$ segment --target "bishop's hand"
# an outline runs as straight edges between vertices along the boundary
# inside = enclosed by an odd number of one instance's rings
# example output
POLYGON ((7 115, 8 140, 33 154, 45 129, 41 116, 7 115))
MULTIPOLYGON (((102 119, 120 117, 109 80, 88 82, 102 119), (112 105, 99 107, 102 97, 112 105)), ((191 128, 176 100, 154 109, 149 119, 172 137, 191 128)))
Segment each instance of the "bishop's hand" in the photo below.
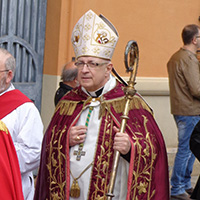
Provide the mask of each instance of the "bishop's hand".
POLYGON ((119 130, 115 125, 113 128, 116 133, 114 139, 113 149, 118 151, 123 155, 127 154, 130 150, 131 146, 131 141, 130 143, 129 135, 127 133, 123 133, 119 132, 119 130))
POLYGON ((86 135, 87 127, 83 125, 78 125, 80 126, 74 126, 70 129, 69 136, 69 144, 70 148, 71 146, 75 146, 75 145, 83 143, 85 141, 86 135))

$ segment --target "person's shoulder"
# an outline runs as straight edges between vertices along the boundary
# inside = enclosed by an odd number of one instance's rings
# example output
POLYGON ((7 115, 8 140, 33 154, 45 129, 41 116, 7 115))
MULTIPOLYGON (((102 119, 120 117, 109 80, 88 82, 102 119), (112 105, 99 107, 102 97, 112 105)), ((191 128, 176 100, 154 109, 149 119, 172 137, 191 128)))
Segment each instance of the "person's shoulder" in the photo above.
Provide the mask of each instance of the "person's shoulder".
POLYGON ((181 57, 182 58, 184 58, 186 54, 186 51, 181 48, 178 50, 173 54, 172 55, 170 59, 170 60, 177 59, 181 57))
POLYGON ((26 102, 19 106, 16 110, 19 112, 23 112, 25 115, 25 113, 29 115, 36 113, 35 114, 37 113, 38 115, 39 111, 35 104, 31 101, 30 102, 26 102))
POLYGON ((186 67, 191 60, 191 56, 189 51, 182 48, 179 49, 179 50, 172 55, 167 64, 168 67, 171 67, 172 64, 172 67, 175 63, 177 66, 177 63, 180 67, 184 67, 186 64, 186 67))
POLYGON ((59 108, 64 106, 66 105, 70 105, 74 104, 74 105, 81 102, 83 102, 89 97, 81 90, 81 86, 74 88, 66 93, 58 102, 56 105, 56 109, 60 109, 59 108))

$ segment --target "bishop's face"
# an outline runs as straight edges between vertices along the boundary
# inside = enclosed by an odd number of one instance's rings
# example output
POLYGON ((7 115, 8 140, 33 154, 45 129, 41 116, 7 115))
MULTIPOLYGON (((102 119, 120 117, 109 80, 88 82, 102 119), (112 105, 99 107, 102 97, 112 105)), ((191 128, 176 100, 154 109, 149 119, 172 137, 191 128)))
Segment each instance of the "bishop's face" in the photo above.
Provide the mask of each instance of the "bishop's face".
POLYGON ((94 57, 88 57, 84 56, 86 57, 79 57, 77 63, 76 61, 76 65, 78 68, 78 78, 79 84, 85 88, 86 90, 90 92, 95 91, 104 86, 105 84, 109 79, 112 68, 112 63, 108 60, 103 59, 94 57))

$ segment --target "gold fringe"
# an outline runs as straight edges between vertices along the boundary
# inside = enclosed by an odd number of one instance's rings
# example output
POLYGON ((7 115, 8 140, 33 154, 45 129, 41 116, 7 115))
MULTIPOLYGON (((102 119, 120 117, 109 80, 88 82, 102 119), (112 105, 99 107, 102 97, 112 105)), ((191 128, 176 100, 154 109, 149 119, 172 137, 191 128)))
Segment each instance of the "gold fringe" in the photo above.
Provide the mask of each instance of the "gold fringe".
POLYGON ((0 131, 3 131, 7 133, 5 134, 8 134, 8 130, 5 124, 0 120, 0 131))
MULTIPOLYGON (((123 97, 117 99, 111 100, 103 101, 101 105, 100 112, 100 116, 104 116, 105 114, 105 110, 107 109, 109 113, 112 105, 116 113, 122 113, 124 112, 125 102, 126 104, 126 99, 127 98, 123 97)), ((146 110, 152 114, 153 114, 151 109, 150 108, 146 103, 146 102, 139 97, 135 96, 130 102, 129 107, 130 111, 132 109, 141 109, 141 108, 146 110)))
POLYGON ((71 116, 76 108, 76 107, 79 102, 80 101, 71 101, 61 100, 56 107, 55 111, 56 113, 59 109, 59 114, 62 115, 66 115, 71 116))
MULTIPOLYGON (((101 98, 101 104, 99 116, 100 117, 105 115, 105 110, 108 110, 110 113, 110 109, 112 105, 116 113, 123 113, 126 101, 126 97, 121 97, 113 100, 103 100, 103 98, 101 98)), ((61 100, 56 107, 55 111, 56 113, 59 109, 59 114, 62 115, 66 115, 71 116, 76 108, 77 104, 81 101, 71 101, 61 100)), ((137 96, 134 96, 130 102, 129 109, 139 109, 141 108, 146 110, 152 114, 153 115, 152 111, 146 102, 141 98, 137 96)), ((92 98, 90 96, 88 99, 84 101, 83 108, 84 108, 86 104, 90 102, 92 98)))
MULTIPOLYGON (((59 109, 59 114, 62 115, 66 115, 71 116, 76 108, 77 104, 81 102, 83 102, 83 107, 84 109, 86 105, 91 102, 93 98, 92 97, 88 97, 86 100, 82 101, 71 101, 63 100, 59 101, 58 105, 57 105, 54 113, 58 111, 59 109)), ((100 101, 100 98, 95 98, 99 101, 100 101)))

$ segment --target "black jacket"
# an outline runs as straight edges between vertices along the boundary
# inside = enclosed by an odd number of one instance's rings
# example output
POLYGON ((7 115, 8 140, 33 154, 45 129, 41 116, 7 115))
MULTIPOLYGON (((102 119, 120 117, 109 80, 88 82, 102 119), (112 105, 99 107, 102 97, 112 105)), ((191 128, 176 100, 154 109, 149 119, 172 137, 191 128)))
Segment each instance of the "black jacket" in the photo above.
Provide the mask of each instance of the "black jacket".
POLYGON ((59 101, 66 93, 72 89, 73 89, 71 86, 67 85, 62 82, 60 82, 59 85, 60 86, 57 90, 55 94, 54 101, 55 107, 59 101))

